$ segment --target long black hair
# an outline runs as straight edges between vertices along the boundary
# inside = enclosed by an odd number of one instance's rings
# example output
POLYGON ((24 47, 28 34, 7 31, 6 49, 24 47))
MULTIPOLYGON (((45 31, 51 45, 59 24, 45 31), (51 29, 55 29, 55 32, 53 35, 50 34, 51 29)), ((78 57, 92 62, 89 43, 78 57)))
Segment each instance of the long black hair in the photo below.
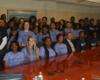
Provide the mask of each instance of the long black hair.
POLYGON ((49 52, 47 47, 45 43, 47 39, 50 39, 51 41, 50 37, 46 37, 42 40, 44 41, 43 46, 45 50, 46 59, 49 59, 49 52))
MULTIPOLYGON (((46 59, 47 59, 51 58, 49 56, 49 52, 47 46, 45 44, 46 40, 48 39, 52 40, 51 39, 50 37, 46 37, 42 40, 44 41, 43 46, 45 50, 46 59)), ((56 57, 57 55, 57 54, 55 50, 54 49, 53 45, 52 43, 50 47, 54 50, 56 57)))

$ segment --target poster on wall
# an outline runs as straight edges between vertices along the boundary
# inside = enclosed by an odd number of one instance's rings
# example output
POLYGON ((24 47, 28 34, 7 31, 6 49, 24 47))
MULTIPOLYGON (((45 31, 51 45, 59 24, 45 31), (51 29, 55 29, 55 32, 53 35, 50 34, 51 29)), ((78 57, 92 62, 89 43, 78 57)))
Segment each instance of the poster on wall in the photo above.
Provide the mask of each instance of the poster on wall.
POLYGON ((24 10, 7 10, 7 18, 8 20, 14 17, 18 18, 16 19, 22 18, 29 19, 29 17, 34 15, 35 17, 37 12, 36 11, 24 10))

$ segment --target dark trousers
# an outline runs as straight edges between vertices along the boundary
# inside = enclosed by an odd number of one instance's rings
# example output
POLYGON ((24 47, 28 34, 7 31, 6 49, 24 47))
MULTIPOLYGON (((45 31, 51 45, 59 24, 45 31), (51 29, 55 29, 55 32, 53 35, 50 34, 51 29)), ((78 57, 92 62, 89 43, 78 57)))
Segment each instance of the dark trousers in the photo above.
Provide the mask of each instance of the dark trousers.
POLYGON ((3 63, 4 65, 3 59, 6 53, 6 49, 2 49, 4 50, 0 50, 0 70, 3 70, 3 63))

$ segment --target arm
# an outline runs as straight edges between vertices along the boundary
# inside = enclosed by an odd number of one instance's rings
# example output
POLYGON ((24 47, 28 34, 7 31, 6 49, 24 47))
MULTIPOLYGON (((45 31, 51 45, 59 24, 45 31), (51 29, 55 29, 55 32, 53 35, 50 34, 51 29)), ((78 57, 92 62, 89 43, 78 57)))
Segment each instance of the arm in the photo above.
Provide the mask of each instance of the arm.
POLYGON ((41 47, 40 50, 40 58, 43 59, 45 58, 45 51, 43 47, 41 47))
POLYGON ((34 46, 34 48, 36 56, 36 60, 39 60, 40 54, 40 52, 37 46, 34 46))
POLYGON ((8 64, 5 60, 4 62, 4 67, 5 69, 8 68, 8 64))
POLYGON ((5 46, 7 43, 7 37, 6 35, 3 39, 1 44, 0 45, 0 50, 2 50, 5 46))
POLYGON ((5 55, 3 60, 4 64, 4 68, 8 68, 8 54, 7 56, 8 53, 5 54, 7 55, 5 55))

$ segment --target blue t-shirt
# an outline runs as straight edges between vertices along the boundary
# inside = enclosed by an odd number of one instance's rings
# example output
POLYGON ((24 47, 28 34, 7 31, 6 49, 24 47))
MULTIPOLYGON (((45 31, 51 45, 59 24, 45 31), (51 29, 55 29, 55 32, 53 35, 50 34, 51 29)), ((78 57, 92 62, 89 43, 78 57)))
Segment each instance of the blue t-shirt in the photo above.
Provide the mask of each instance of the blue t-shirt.
MULTIPOLYGON (((49 58, 57 56, 56 55, 56 54, 54 50, 50 47, 48 48, 47 48, 49 52, 49 58)), ((44 47, 40 47, 40 56, 42 59, 46 58, 45 52, 45 48, 44 47)))
POLYGON ((19 34, 18 40, 19 44, 23 44, 26 45, 27 44, 27 40, 29 36, 32 36, 35 40, 36 38, 36 37, 34 33, 30 31, 26 32, 24 31, 20 31, 19 34))
POLYGON ((68 50, 66 45, 63 43, 56 43, 54 47, 55 50, 58 55, 62 55, 67 54, 68 50))
POLYGON ((56 40, 57 35, 61 33, 60 31, 56 30, 55 32, 51 31, 50 32, 50 37, 53 42, 57 41, 56 40))
POLYGON ((3 60, 7 63, 8 67, 12 67, 20 64, 23 62, 24 62, 24 54, 21 52, 13 53, 12 51, 10 52, 9 52, 5 55, 3 60))
POLYGON ((36 60, 36 56, 34 51, 33 48, 30 48, 28 47, 30 54, 29 58, 28 55, 28 53, 27 48, 23 48, 22 51, 24 53, 25 57, 25 63, 27 63, 29 59, 30 61, 31 62, 36 60))

